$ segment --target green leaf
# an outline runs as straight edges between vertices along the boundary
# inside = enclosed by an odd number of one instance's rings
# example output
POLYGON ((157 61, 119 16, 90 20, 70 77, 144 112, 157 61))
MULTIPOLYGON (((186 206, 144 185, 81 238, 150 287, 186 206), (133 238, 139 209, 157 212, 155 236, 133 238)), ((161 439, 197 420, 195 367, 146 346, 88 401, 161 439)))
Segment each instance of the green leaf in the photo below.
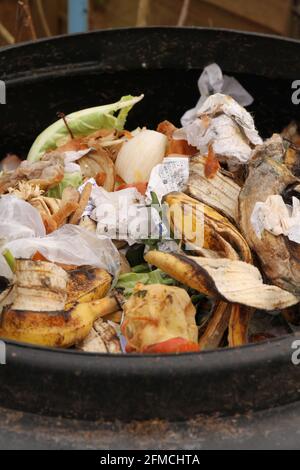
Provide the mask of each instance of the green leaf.
POLYGON ((136 284, 141 283, 145 285, 161 284, 174 286, 178 285, 177 281, 171 278, 160 270, 155 270, 155 271, 140 273, 134 273, 124 274, 120 276, 116 287, 123 290, 123 295, 126 297, 130 297, 133 293, 136 284))
MULTIPOLYGON (((102 128, 111 129, 123 130, 128 114, 134 105, 143 99, 143 94, 139 97, 134 97, 129 95, 124 97, 116 103, 102 106, 85 109, 66 116, 67 123, 75 138, 89 135, 102 128), (114 115, 119 111, 118 115, 114 115)), ((32 162, 38 161, 46 151, 54 150, 59 146, 62 141, 67 140, 69 133, 63 119, 60 119, 45 130, 39 135, 33 144, 29 152, 27 159, 32 162)))
POLYGON ((16 270, 16 261, 14 257, 10 251, 9 250, 5 250, 2 254, 11 270, 14 273, 16 270))
POLYGON ((77 173, 65 173, 64 179, 63 179, 61 183, 47 192, 47 197, 55 198, 57 199, 61 199, 64 189, 70 186, 74 187, 76 190, 82 183, 82 176, 79 172, 77 173))

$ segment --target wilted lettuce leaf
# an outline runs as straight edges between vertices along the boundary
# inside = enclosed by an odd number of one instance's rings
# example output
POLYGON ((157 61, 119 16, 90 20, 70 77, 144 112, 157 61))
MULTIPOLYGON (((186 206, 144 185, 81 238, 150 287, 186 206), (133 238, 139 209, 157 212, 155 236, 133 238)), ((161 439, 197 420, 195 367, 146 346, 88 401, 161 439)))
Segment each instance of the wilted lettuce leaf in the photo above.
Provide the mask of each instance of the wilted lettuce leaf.
POLYGON ((137 283, 141 283, 145 285, 159 284, 170 285, 176 286, 178 283, 160 270, 158 270, 148 272, 140 273, 132 273, 124 274, 120 276, 116 287, 123 290, 123 295, 126 297, 130 297, 133 293, 133 291, 137 283))
MULTIPOLYGON (((134 105, 143 99, 143 94, 139 97, 134 97, 129 95, 124 97, 118 102, 108 105, 90 108, 79 111, 66 116, 67 122, 75 137, 87 136, 100 129, 112 129, 123 130, 128 114, 134 105)), ((60 119, 45 130, 39 135, 32 146, 27 158, 31 162, 38 161, 46 151, 53 150, 65 139, 67 139, 69 134, 63 119, 60 119)))
POLYGON ((76 190, 82 183, 82 177, 81 173, 65 173, 64 179, 63 179, 61 183, 47 192, 47 196, 52 198, 61 199, 64 189, 70 186, 74 187, 76 190))

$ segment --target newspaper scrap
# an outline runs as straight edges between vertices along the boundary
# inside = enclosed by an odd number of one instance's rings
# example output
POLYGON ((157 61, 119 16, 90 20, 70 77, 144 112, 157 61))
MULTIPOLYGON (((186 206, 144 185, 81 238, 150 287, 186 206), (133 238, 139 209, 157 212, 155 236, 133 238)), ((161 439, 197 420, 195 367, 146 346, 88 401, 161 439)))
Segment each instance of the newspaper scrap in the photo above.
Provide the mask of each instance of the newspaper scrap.
POLYGON ((263 231, 266 230, 276 236, 284 235, 288 237, 290 241, 300 243, 300 201, 295 197, 292 198, 292 206, 285 204, 282 197, 279 195, 272 195, 267 198, 266 202, 257 202, 252 213, 251 220, 252 225, 258 238, 261 239, 263 231))
POLYGON ((208 152, 209 145, 212 145, 214 152, 220 160, 224 160, 233 166, 237 164, 245 164, 250 160, 254 147, 263 143, 255 127, 254 121, 250 113, 249 113, 231 97, 223 94, 218 93, 209 97, 202 105, 197 113, 197 118, 191 123, 181 129, 175 131, 174 138, 187 140, 189 144, 198 148, 201 154, 206 155, 208 152))
POLYGON ((234 99, 242 106, 246 107, 253 103, 253 98, 235 78, 223 74, 221 69, 218 64, 214 63, 206 67, 200 77, 198 82, 198 86, 200 93, 200 99, 195 107, 185 113, 181 120, 182 125, 183 127, 193 122, 197 117, 199 110, 208 97, 216 93, 220 93, 231 96, 234 99))
POLYGON ((155 166, 151 174, 146 195, 148 201, 151 201, 151 193, 155 193, 160 203, 161 203, 164 196, 173 192, 180 192, 184 190, 189 180, 189 158, 187 157, 169 156, 163 160, 162 164, 155 166))

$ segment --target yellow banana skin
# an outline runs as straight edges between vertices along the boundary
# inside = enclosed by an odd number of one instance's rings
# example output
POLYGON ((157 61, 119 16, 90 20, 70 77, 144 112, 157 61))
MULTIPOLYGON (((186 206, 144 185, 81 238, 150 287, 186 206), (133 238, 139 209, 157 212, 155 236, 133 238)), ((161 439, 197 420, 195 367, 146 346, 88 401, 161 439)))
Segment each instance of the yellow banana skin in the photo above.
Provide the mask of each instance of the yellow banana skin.
POLYGON ((212 208, 190 197, 183 193, 171 193, 165 197, 164 201, 168 204, 169 208, 170 225, 174 232, 181 234, 183 241, 194 244, 194 239, 196 231, 201 228, 201 223, 204 233, 203 248, 212 250, 221 253, 223 258, 224 257, 234 260, 240 259, 251 264, 252 260, 251 251, 246 241, 233 224, 225 217, 212 208), (203 217, 202 222, 200 216, 203 217))
POLYGON ((61 348, 68 348, 84 340, 90 332, 95 321, 115 309, 115 312, 119 307, 114 299, 105 298, 91 302, 78 304, 69 311, 53 312, 38 312, 6 310, 2 314, 0 326, 0 338, 8 340, 12 340, 46 347, 61 348))
POLYGON ((102 299, 108 292, 111 286, 112 278, 105 270, 97 268, 85 267, 81 267, 72 271, 68 271, 69 279, 67 287, 67 304, 66 309, 69 310, 72 306, 78 302, 81 303, 85 303, 100 299, 102 299))
MULTIPOLYGON (((3 310, 0 321, 0 338, 49 347, 68 348, 84 340, 92 328, 94 322, 105 313, 107 313, 107 300, 103 299, 111 287, 112 277, 104 270, 96 268, 84 267, 67 272, 51 263, 26 261, 19 260, 17 264, 17 288, 16 297, 11 305, 3 310), (54 300, 59 296, 59 301, 54 300)), ((108 314, 113 313, 109 308, 108 314)), ((113 312, 119 309, 118 305, 113 312)))

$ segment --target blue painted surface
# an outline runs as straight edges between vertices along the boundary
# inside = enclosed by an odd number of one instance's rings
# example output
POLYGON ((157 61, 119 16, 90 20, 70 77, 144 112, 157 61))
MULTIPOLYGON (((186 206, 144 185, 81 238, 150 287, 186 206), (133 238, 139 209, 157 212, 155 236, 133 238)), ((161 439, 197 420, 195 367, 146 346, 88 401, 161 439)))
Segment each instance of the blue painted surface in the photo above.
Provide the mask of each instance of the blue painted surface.
POLYGON ((88 18, 89 0, 68 0, 68 32, 71 33, 83 32, 88 31, 88 18))

